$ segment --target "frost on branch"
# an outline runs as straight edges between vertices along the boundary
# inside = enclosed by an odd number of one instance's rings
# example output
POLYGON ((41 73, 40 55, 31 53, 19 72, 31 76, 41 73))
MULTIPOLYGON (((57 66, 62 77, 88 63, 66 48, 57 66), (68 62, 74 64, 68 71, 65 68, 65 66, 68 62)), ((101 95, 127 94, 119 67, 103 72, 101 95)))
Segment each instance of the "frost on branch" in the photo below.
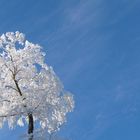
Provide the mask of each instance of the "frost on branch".
POLYGON ((45 54, 41 50, 41 46, 32 43, 26 40, 24 34, 18 32, 12 33, 14 32, 8 32, 0 37, 0 96, 0 126, 1 128, 6 120, 10 128, 12 128, 16 125, 23 126, 26 121, 28 124, 28 115, 32 113, 35 122, 39 122, 42 129, 46 129, 50 133, 59 130, 59 128, 66 120, 66 113, 71 112, 74 106, 73 96, 71 94, 64 90, 63 86, 59 79, 56 75, 52 68, 47 65, 44 61, 45 54))

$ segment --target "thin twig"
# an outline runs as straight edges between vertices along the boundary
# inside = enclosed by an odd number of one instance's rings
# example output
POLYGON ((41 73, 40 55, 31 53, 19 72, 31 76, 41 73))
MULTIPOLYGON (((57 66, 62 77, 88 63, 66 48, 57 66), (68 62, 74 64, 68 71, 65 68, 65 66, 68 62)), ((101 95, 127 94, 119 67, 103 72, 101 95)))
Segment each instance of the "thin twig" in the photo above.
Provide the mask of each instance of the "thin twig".
POLYGON ((4 115, 0 115, 0 118, 4 117, 8 117, 20 115, 25 113, 26 112, 22 112, 18 113, 10 114, 4 115))

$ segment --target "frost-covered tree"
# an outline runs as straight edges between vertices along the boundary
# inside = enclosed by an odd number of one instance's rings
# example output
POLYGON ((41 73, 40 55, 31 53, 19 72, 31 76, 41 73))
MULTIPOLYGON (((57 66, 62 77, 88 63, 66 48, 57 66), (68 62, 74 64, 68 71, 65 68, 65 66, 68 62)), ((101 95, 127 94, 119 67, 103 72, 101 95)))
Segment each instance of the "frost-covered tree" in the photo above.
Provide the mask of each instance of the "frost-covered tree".
POLYGON ((28 125, 28 133, 31 137, 28 139, 33 140, 34 125, 37 121, 42 129, 47 129, 48 133, 52 133, 58 130, 62 124, 66 121, 66 114, 72 111, 74 106, 73 96, 69 92, 65 91, 61 82, 51 67, 46 64, 44 60, 45 54, 42 50, 41 46, 32 43, 26 40, 24 34, 17 31, 18 32, 8 32, 0 37, 0 127, 2 128, 5 122, 7 121, 10 128, 14 128, 16 125, 23 126, 26 122, 28 125))

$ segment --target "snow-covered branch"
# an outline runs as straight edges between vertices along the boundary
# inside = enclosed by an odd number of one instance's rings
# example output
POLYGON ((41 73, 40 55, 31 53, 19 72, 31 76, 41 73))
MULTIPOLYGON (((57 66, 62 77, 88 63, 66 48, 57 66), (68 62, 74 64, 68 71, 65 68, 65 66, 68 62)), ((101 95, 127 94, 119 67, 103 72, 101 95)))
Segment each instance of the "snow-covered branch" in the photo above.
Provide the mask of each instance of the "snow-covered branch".
POLYGON ((15 116, 16 116, 16 117, 21 115, 27 112, 17 112, 19 113, 8 114, 0 115, 0 118, 10 117, 13 116, 11 117, 15 116))

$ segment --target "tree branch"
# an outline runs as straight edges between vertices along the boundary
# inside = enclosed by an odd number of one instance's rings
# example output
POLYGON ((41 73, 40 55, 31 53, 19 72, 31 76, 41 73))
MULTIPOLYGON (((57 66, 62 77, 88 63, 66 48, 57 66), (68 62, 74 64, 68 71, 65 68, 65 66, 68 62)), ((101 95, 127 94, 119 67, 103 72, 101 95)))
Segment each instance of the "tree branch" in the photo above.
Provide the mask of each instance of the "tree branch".
POLYGON ((10 102, 10 100, 4 99, 5 100, 0 100, 0 102, 10 102))
POLYGON ((19 87, 18 82, 15 78, 14 76, 14 82, 16 86, 17 90, 20 95, 21 97, 22 95, 22 93, 19 87))
POLYGON ((16 113, 4 115, 0 115, 0 118, 4 117, 8 117, 20 115, 26 113, 24 112, 19 112, 21 113, 16 113))
POLYGON ((10 88, 18 92, 18 90, 10 85, 7 85, 4 87, 9 88, 10 88))

